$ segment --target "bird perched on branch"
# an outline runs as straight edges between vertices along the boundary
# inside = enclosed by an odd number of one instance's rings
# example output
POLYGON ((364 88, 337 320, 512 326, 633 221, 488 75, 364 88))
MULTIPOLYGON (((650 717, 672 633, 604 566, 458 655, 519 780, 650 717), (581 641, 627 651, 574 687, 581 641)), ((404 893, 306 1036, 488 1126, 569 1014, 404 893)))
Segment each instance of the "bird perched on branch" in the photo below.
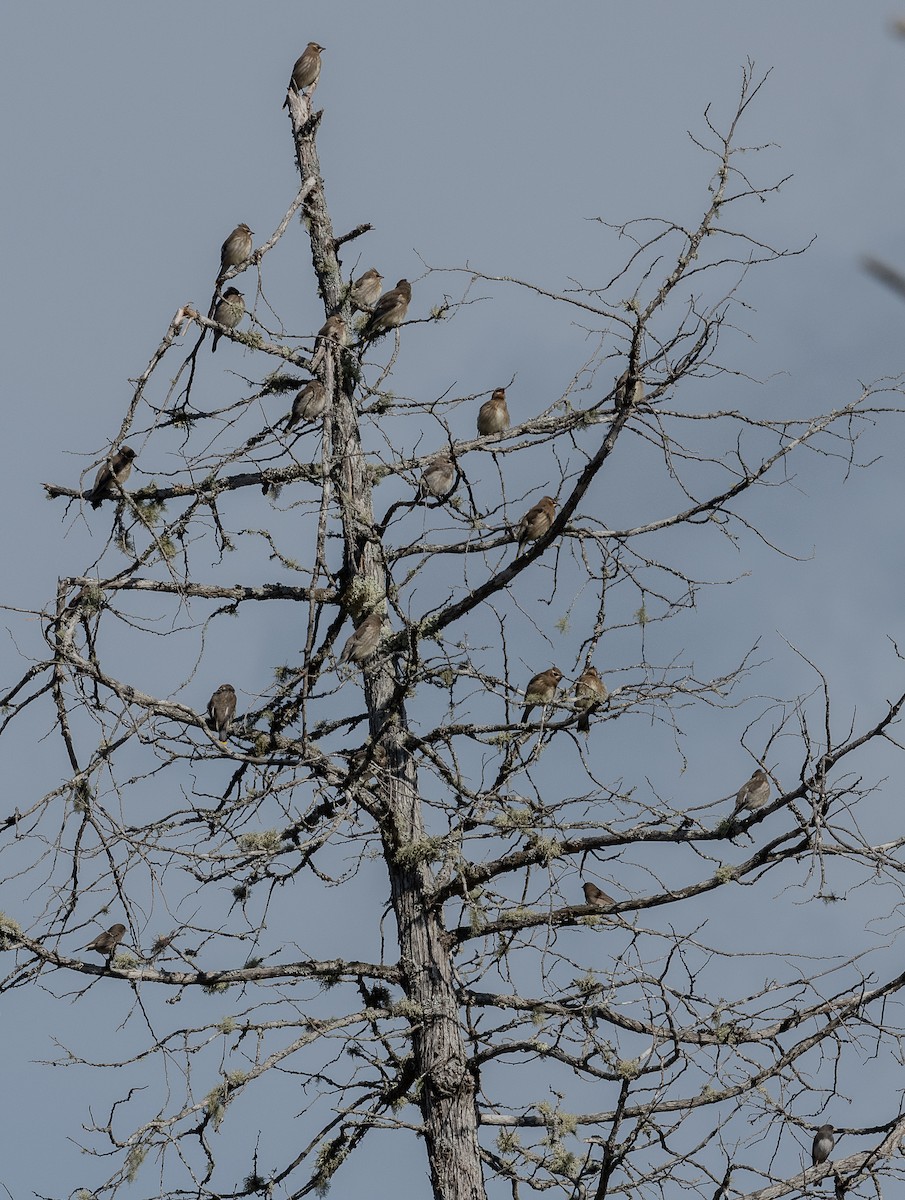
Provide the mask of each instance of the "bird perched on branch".
POLYGON ((360 622, 346 642, 339 659, 340 664, 350 661, 357 663, 369 658, 375 651, 380 640, 382 631, 383 617, 378 613, 373 613, 360 622))
POLYGON ((491 398, 480 406, 477 421, 477 429, 480 436, 489 436, 503 432, 509 427, 510 419, 508 408, 506 403, 505 388, 498 388, 493 391, 491 398))
POLYGON ((595 666, 589 666, 582 673, 576 682, 575 693, 575 706, 582 711, 577 724, 578 730, 585 733, 589 731, 591 714, 608 699, 608 691, 595 666))
POLYGON ((538 540, 546 534, 552 525, 555 515, 555 501, 550 496, 545 496, 527 512, 520 521, 516 531, 518 539, 518 553, 521 554, 525 545, 529 542, 538 540))
POLYGON ((220 742, 224 742, 228 736, 236 710, 237 700, 236 693, 232 685, 227 683, 220 686, 212 695, 207 705, 208 723, 214 729, 220 742))
POLYGON ((755 812, 767 803, 770 793, 770 785, 766 772, 759 767, 737 792, 735 807, 732 814, 733 820, 745 809, 755 812))
POLYGON ((429 494, 440 499, 444 498, 450 493, 454 486, 457 478, 456 468, 448 452, 444 452, 434 457, 428 464, 421 477, 419 492, 419 497, 423 497, 429 494))
POLYGON ((328 349, 335 347, 342 347, 348 344, 348 329, 346 323, 340 314, 336 313, 329 317, 316 335, 315 348, 310 364, 310 370, 314 373, 325 359, 328 349))
MULTIPOLYGON (((214 309, 213 320, 220 325, 230 330, 234 329, 244 316, 245 310, 244 296, 235 287, 230 287, 225 292, 214 309)), ((212 352, 216 350, 221 334, 221 330, 215 330, 213 339, 212 352)))
POLYGON ((645 394, 644 384, 640 379, 636 379, 630 400, 627 393, 629 378, 629 373, 627 369, 616 381, 614 400, 616 409, 621 409, 630 405, 636 405, 643 401, 645 394))
POLYGON ((246 223, 241 223, 232 231, 224 242, 221 248, 220 270, 218 279, 222 277, 228 268, 232 266, 237 266, 245 262, 251 255, 253 247, 253 232, 246 223))
POLYGON ((525 693, 526 706, 521 717, 521 722, 525 723, 532 710, 537 706, 545 706, 553 702, 559 684, 563 676, 561 671, 555 666, 536 675, 530 680, 525 693))
POLYGON ((587 882, 583 884, 583 888, 585 899, 585 903, 590 906, 603 908, 613 906, 616 902, 614 899, 593 883, 587 882))
POLYGON ((830 1124, 824 1124, 817 1131, 812 1144, 812 1166, 821 1165, 827 1160, 834 1146, 834 1126, 830 1124))
POLYGON ((111 959, 118 945, 123 939, 126 932, 125 924, 117 923, 110 927, 110 929, 100 934, 83 949, 87 950, 93 950, 111 959))
POLYGON ((375 770, 384 770, 388 764, 388 753, 383 743, 369 742, 348 754, 350 774, 360 772, 360 781, 362 785, 375 776, 375 770))
MULTIPOLYGON (((294 64, 287 90, 294 88, 296 92, 300 92, 307 88, 313 90, 317 83, 321 69, 321 55, 325 48, 312 40, 306 47, 294 64)), ((288 94, 283 106, 288 108, 288 94)))
POLYGON ((405 279, 400 279, 394 288, 384 294, 376 303, 362 331, 362 341, 369 341, 401 325, 405 318, 412 295, 411 284, 405 279))
POLYGON ((375 268, 371 268, 351 284, 350 299, 353 310, 370 312, 379 299, 382 289, 383 277, 375 268))
POLYGON ((326 407, 326 389, 319 379, 312 379, 300 389, 294 398, 291 411, 285 422, 285 430, 288 431, 301 421, 314 421, 322 415, 326 407))
POLYGON ((98 470, 93 487, 86 495, 85 499, 96 509, 106 499, 117 498, 121 487, 129 477, 136 454, 129 446, 125 445, 109 457, 107 461, 98 470))

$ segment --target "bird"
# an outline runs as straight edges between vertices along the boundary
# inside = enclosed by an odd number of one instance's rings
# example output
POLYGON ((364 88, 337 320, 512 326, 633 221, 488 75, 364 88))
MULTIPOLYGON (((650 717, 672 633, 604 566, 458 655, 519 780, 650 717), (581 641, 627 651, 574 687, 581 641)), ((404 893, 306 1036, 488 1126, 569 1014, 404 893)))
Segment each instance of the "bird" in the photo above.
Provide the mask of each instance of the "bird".
POLYGON ((477 421, 477 429, 480 436, 489 436, 503 432, 509 427, 510 419, 505 394, 505 388, 498 388, 493 391, 491 398, 480 406, 477 421))
POLYGON ((333 346, 342 347, 348 343, 348 328, 342 316, 337 313, 330 316, 317 333, 315 339, 315 349, 310 364, 310 371, 315 372, 326 357, 327 349, 333 346))
POLYGON ((616 380, 614 400, 615 406, 617 410, 621 409, 630 405, 636 405, 644 399, 645 393, 644 384, 640 379, 636 379, 631 400, 627 396, 627 388, 629 380, 629 371, 627 370, 616 380))
POLYGON ((405 318, 412 295, 411 284, 405 279, 400 279, 394 288, 382 295, 374 307, 362 331, 362 341, 369 341, 401 325, 405 318))
POLYGON ((109 930, 103 932, 84 948, 84 950, 94 950, 110 959, 113 955, 118 944, 122 941, 126 931, 126 925, 118 923, 111 926, 109 930))
POLYGON ((736 801, 732 816, 734 818, 744 809, 748 809, 753 812, 759 810, 767 803, 770 793, 770 785, 766 772, 759 767, 739 790, 736 796, 736 801))
POLYGON ((92 489, 87 493, 85 498, 95 509, 99 507, 103 500, 118 497, 119 493, 118 488, 122 486, 129 477, 136 454, 129 446, 123 445, 120 449, 111 455, 98 471, 92 489))
MULTIPOLYGON (((213 320, 226 328, 231 330, 235 328, 241 320, 245 312, 244 296, 235 287, 230 287, 225 292, 214 309, 213 320)), ((216 330, 213 337, 212 352, 216 350, 221 334, 221 330, 216 330)))
POLYGON ((210 699, 207 706, 208 722, 216 732, 219 741, 223 742, 229 734, 230 729, 236 710, 237 699, 235 690, 231 684, 226 683, 219 686, 210 699))
POLYGON ((351 284, 350 299, 353 310, 369 312, 381 296, 383 277, 375 268, 371 268, 351 284))
POLYGON ((581 710, 577 726, 578 730, 582 732, 588 732, 590 725, 590 717, 593 711, 608 700, 608 691, 596 668, 589 665, 581 674, 576 682, 575 693, 575 706, 581 710))
POLYGON ((423 497, 429 494, 441 499, 446 497, 454 487, 457 477, 456 467, 450 456, 449 452, 443 452, 434 457, 428 464, 421 477, 419 492, 419 496, 423 497))
POLYGON ((229 235, 222 245, 221 250, 220 270, 218 278, 222 278, 226 270, 232 266, 237 266, 243 263, 251 256, 253 245, 253 232, 246 223, 240 223, 229 235))
POLYGON ((350 661, 355 662, 361 662, 371 656, 376 649, 381 637, 383 618, 381 614, 374 612, 358 624, 346 642, 339 659, 340 664, 350 661))
POLYGON ((604 891, 594 884, 590 882, 585 882, 583 888, 586 905, 597 907, 608 907, 613 905, 617 902, 604 891))
POLYGON ((544 706, 550 704, 554 699, 559 683, 563 676, 561 671, 555 666, 543 672, 537 674, 529 681, 525 695, 526 705, 521 718, 522 723, 526 722, 533 708, 539 705, 544 706))
POLYGON ((522 553, 525 545, 530 541, 536 541, 545 535, 552 525, 555 514, 555 500, 549 496, 545 496, 522 517, 517 527, 518 547, 517 553, 522 553))
MULTIPOLYGON (((313 90, 317 83, 321 69, 321 54, 325 48, 312 40, 306 47, 294 64, 287 90, 294 88, 298 93, 307 87, 313 90)), ((283 107, 288 107, 288 94, 283 107)))
POLYGON ((373 777, 376 769, 385 769, 388 764, 388 752, 382 743, 369 742, 348 754, 350 774, 360 773, 359 781, 363 784, 373 777))
POLYGON ((832 1124, 824 1124, 816 1132, 812 1146, 812 1166, 820 1165, 827 1160, 834 1146, 834 1128, 832 1124))
POLYGON ((312 379, 297 393, 293 401, 291 411, 286 419, 285 426, 286 432, 300 421, 313 421, 322 415, 326 407, 326 389, 319 379, 312 379))

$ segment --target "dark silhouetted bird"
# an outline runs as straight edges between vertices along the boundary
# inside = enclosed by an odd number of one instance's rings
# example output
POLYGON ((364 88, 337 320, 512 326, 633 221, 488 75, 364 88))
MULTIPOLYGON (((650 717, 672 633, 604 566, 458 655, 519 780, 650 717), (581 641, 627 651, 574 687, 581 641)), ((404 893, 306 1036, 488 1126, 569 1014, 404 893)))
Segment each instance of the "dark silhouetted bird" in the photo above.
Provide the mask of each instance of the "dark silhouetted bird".
POLYGON ((363 341, 369 341, 401 325, 405 318, 411 299, 412 291, 410 283, 405 279, 400 279, 394 288, 387 292, 378 300, 366 322, 361 334, 363 341))
POLYGON ((98 471, 92 488, 86 495, 85 499, 95 508, 99 507, 104 499, 119 498, 119 489, 129 477, 136 454, 129 446, 125 445, 110 456, 98 471))
POLYGON ((509 427, 510 421, 504 388, 496 388, 492 394, 491 398, 480 406, 477 421, 477 429, 480 436, 489 436, 503 432, 509 427))
POLYGON ((96 951, 110 959, 113 955, 118 945, 123 939, 127 929, 124 924, 116 923, 110 929, 100 934, 83 949, 96 951))
POLYGON ((555 666, 536 675, 530 680, 525 693, 526 706, 521 717, 521 723, 526 722, 532 710, 537 706, 546 706, 554 700, 559 683, 563 677, 561 671, 555 666))
POLYGON ((608 699, 608 691, 596 668, 590 665, 582 673, 576 682, 575 693, 575 706, 582 711, 577 724, 578 731, 588 732, 590 725, 590 715, 608 699))
POLYGON ((253 247, 253 231, 244 223, 240 223, 230 234, 224 242, 221 248, 220 278, 229 267, 239 265, 246 261, 251 255, 253 247))
POLYGON ((761 808, 767 803, 770 793, 770 786, 768 778, 764 770, 759 767, 737 792, 735 807, 732 816, 736 817, 742 810, 747 809, 753 812, 761 808))
POLYGON ((538 540, 546 534, 552 525, 555 515, 555 501, 550 496, 545 496, 527 512, 520 521, 516 531, 518 539, 518 553, 521 553, 525 545, 529 542, 538 540))
POLYGON ((621 409, 630 404, 637 405, 644 399, 645 391, 643 383, 640 379, 636 379, 631 400, 627 396, 627 391, 629 379, 629 373, 627 369, 616 381, 614 400, 616 409, 621 409))
POLYGON ((456 482, 457 475, 455 465, 446 451, 436 456, 429 462, 422 475, 418 495, 423 496, 429 494, 441 499, 447 496, 453 488, 456 482))
POLYGON ((322 415, 326 407, 326 390, 323 384, 317 379, 312 379, 297 393, 293 401, 291 412, 286 419, 285 428, 288 431, 301 421, 314 421, 322 415))
POLYGON ((381 637, 383 618, 379 613, 373 613, 361 621, 345 644, 339 660, 341 664, 348 661, 360 662, 371 656, 376 649, 381 637))
MULTIPOLYGON (((235 287, 231 287, 226 290, 214 309, 213 320, 226 328, 231 330, 235 328, 243 318, 245 311, 244 296, 235 287)), ((221 336, 221 331, 217 330, 214 334, 212 352, 216 350, 218 342, 221 336)))
POLYGON ((236 693, 232 685, 227 683, 220 686, 212 695, 207 705, 208 723, 216 733, 219 740, 223 742, 228 736, 236 710, 237 700, 236 693))
POLYGON ((350 299, 353 310, 370 312, 379 299, 382 289, 383 276, 374 268, 370 268, 352 284, 350 291, 350 299))
MULTIPOLYGON (((318 80, 321 69, 321 55, 325 48, 314 41, 308 43, 304 51, 295 62, 287 89, 292 88, 299 92, 307 88, 314 89, 318 80)), ((288 108, 288 95, 283 106, 288 108)))
POLYGON ((587 882, 583 884, 583 888, 586 904, 595 907, 609 907, 617 903, 614 899, 593 883, 587 882))
POLYGON ((817 1131, 812 1144, 812 1166, 822 1165, 827 1160, 834 1146, 834 1127, 830 1124, 824 1124, 817 1131))

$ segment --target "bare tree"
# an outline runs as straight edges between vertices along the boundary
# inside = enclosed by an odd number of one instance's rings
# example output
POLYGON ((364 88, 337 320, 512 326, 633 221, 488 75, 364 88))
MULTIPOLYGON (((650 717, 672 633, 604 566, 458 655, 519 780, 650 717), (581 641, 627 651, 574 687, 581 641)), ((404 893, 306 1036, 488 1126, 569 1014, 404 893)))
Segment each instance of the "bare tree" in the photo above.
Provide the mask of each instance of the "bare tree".
POLYGON ((569 1197, 793 1194, 834 1174, 840 1194, 863 1195, 873 1179, 903 1177, 896 1150, 905 1125, 898 1096, 889 1096, 882 1124, 855 1129, 831 1105, 863 1054, 902 1053, 895 1004, 905 979, 889 946, 827 960, 805 952, 794 923, 863 881, 901 879, 902 839, 876 836, 865 755, 891 741, 905 695, 841 731, 820 666, 801 662, 816 690, 785 702, 751 696, 756 651, 703 678, 683 658, 675 632, 710 579, 696 566, 716 549, 772 540, 749 510, 761 488, 790 484, 794 462, 857 466, 859 433, 897 409, 901 388, 867 389, 839 409, 766 414, 696 406, 708 380, 734 380, 719 343, 742 318, 744 276, 789 254, 744 232, 747 216, 780 186, 752 179, 756 156, 738 131, 762 84, 748 68, 728 127, 706 115, 701 216, 693 227, 653 217, 599 230, 630 250, 617 274, 555 292, 518 280, 432 266, 388 304, 352 298, 340 254, 369 227, 335 234, 315 147, 321 114, 293 87, 287 100, 301 187, 275 231, 243 262, 225 245, 210 314, 183 304, 141 376, 113 440, 80 486, 45 485, 71 515, 111 534, 84 574, 60 579, 54 604, 41 614, 48 652, 5 691, 1 730, 8 738, 42 705, 69 760, 68 778, 45 795, 25 798, 2 819, 4 990, 38 986, 88 1002, 99 976, 120 990, 129 1049, 95 1062, 67 1035, 59 1061, 94 1072, 82 1143, 98 1164, 92 1195, 112 1195, 133 1179, 149 1196, 303 1195, 339 1184, 351 1153, 423 1152, 436 1198, 553 1190, 569 1197), (407 356, 455 338, 455 316, 492 294, 497 309, 528 288, 557 320, 587 329, 589 351, 561 395, 533 411, 526 390, 495 379, 479 394, 411 398, 392 390, 407 356), (265 298, 266 261, 295 217, 304 220, 326 326, 290 334, 265 298), (680 784, 686 734, 702 717, 736 733, 738 778, 715 778, 709 794, 689 797, 680 784), (775 927, 769 954, 753 951, 730 914, 740 895, 775 927), (253 637, 279 655, 253 680, 232 673, 228 646, 253 637), (645 753, 665 741, 675 743, 674 793, 659 796, 646 775, 645 753), (827 1119, 837 1126, 834 1156, 810 1166, 810 1141, 827 1119), (613 769, 620 740, 638 744, 632 777, 613 769), (226 358, 250 376, 204 389, 226 358), (234 279, 255 270, 258 288, 238 309, 234 279), (181 676, 157 690, 155 649, 181 676), (426 312, 426 280, 451 292, 426 312))

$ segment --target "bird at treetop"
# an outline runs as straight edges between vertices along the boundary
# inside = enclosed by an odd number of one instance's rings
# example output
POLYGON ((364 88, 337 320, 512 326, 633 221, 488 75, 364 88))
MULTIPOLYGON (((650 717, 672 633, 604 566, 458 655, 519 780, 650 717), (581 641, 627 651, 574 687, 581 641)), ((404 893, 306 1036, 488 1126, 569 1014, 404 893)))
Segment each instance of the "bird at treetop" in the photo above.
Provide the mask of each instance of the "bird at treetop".
POLYGON ((285 428, 287 432, 300 421, 313 421, 322 415, 326 406, 326 389, 319 379, 312 379, 297 393, 293 401, 291 412, 286 419, 285 428))
POLYGON ((351 284, 350 299, 353 310, 370 312, 380 297, 382 288, 383 277, 375 268, 371 268, 351 284))
POLYGON ((737 792, 735 807, 732 815, 733 819, 744 809, 748 809, 753 812, 761 808, 767 803, 770 793, 770 785, 766 772, 759 767, 737 792))
MULTIPOLYGON (((232 330, 238 325, 245 313, 244 296, 235 287, 229 287, 216 305, 212 320, 228 329, 232 330)), ((216 350, 221 334, 221 330, 215 330, 213 339, 212 352, 216 350)))
POLYGON ((498 388, 493 391, 491 398, 480 406, 477 421, 477 429, 480 436, 489 436, 503 432, 509 427, 510 419, 505 394, 505 388, 498 388))
POLYGON ((578 731, 588 732, 590 725, 590 717, 593 712, 608 699, 608 691, 595 666, 589 666, 582 673, 576 682, 575 693, 575 706, 582 711, 577 724, 578 731))
POLYGON ((253 247, 253 232, 246 223, 241 223, 232 231, 222 245, 219 276, 221 277, 229 267, 239 265, 247 260, 251 255, 253 247))
POLYGON ((820 1165, 827 1160, 834 1146, 834 1127, 830 1124, 824 1124, 817 1131, 812 1144, 812 1166, 820 1165))
POLYGON ((350 661, 360 662, 371 656, 376 649, 381 637, 383 618, 379 613, 373 613, 361 621, 346 642, 339 659, 340 664, 350 661))
POLYGON ((539 705, 546 706, 554 700, 559 683, 563 677, 561 671, 554 666, 536 675, 530 680, 525 693, 526 706, 521 717, 521 723, 526 722, 533 708, 539 705))
POLYGON ((527 512, 520 521, 516 531, 518 539, 518 554, 522 552, 525 545, 530 541, 536 541, 545 535, 552 525, 555 514, 555 501, 550 496, 545 496, 527 512))
POLYGON ((219 741, 224 742, 228 736, 236 710, 237 700, 236 693, 232 685, 227 683, 219 686, 210 698, 207 708, 209 723, 215 731, 219 741))
POLYGON ((108 959, 112 957, 118 944, 122 941, 126 931, 126 925, 118 923, 110 927, 110 929, 100 934, 83 949, 86 950, 94 950, 106 956, 108 959))
POLYGON ((369 341, 392 329, 401 325, 405 318, 412 295, 411 284, 405 279, 400 279, 394 288, 387 292, 378 300, 364 326, 361 336, 363 341, 369 341))
POLYGON ((122 486, 129 477, 136 454, 129 446, 125 445, 111 455, 98 471, 92 488, 84 497, 96 509, 106 499, 118 497, 119 493, 116 485, 122 486))
POLYGON ((596 885, 587 881, 583 886, 586 905, 597 907, 608 907, 614 905, 616 901, 596 885))
POLYGON ((631 400, 627 396, 627 390, 629 379, 629 372, 627 369, 616 381, 614 400, 616 409, 622 409, 630 404, 636 405, 643 401, 645 394, 644 384, 640 379, 636 379, 631 400))
POLYGON ((456 481, 456 468, 448 452, 444 452, 434 457, 428 464, 422 475, 418 495, 423 496, 429 493, 435 497, 442 499, 450 493, 456 481))
MULTIPOLYGON (((287 89, 294 87, 296 91, 300 92, 306 88, 314 89, 318 80, 321 69, 321 54, 325 48, 314 41, 308 43, 304 51, 295 62, 287 89)), ((283 106, 288 108, 288 94, 283 106)))

